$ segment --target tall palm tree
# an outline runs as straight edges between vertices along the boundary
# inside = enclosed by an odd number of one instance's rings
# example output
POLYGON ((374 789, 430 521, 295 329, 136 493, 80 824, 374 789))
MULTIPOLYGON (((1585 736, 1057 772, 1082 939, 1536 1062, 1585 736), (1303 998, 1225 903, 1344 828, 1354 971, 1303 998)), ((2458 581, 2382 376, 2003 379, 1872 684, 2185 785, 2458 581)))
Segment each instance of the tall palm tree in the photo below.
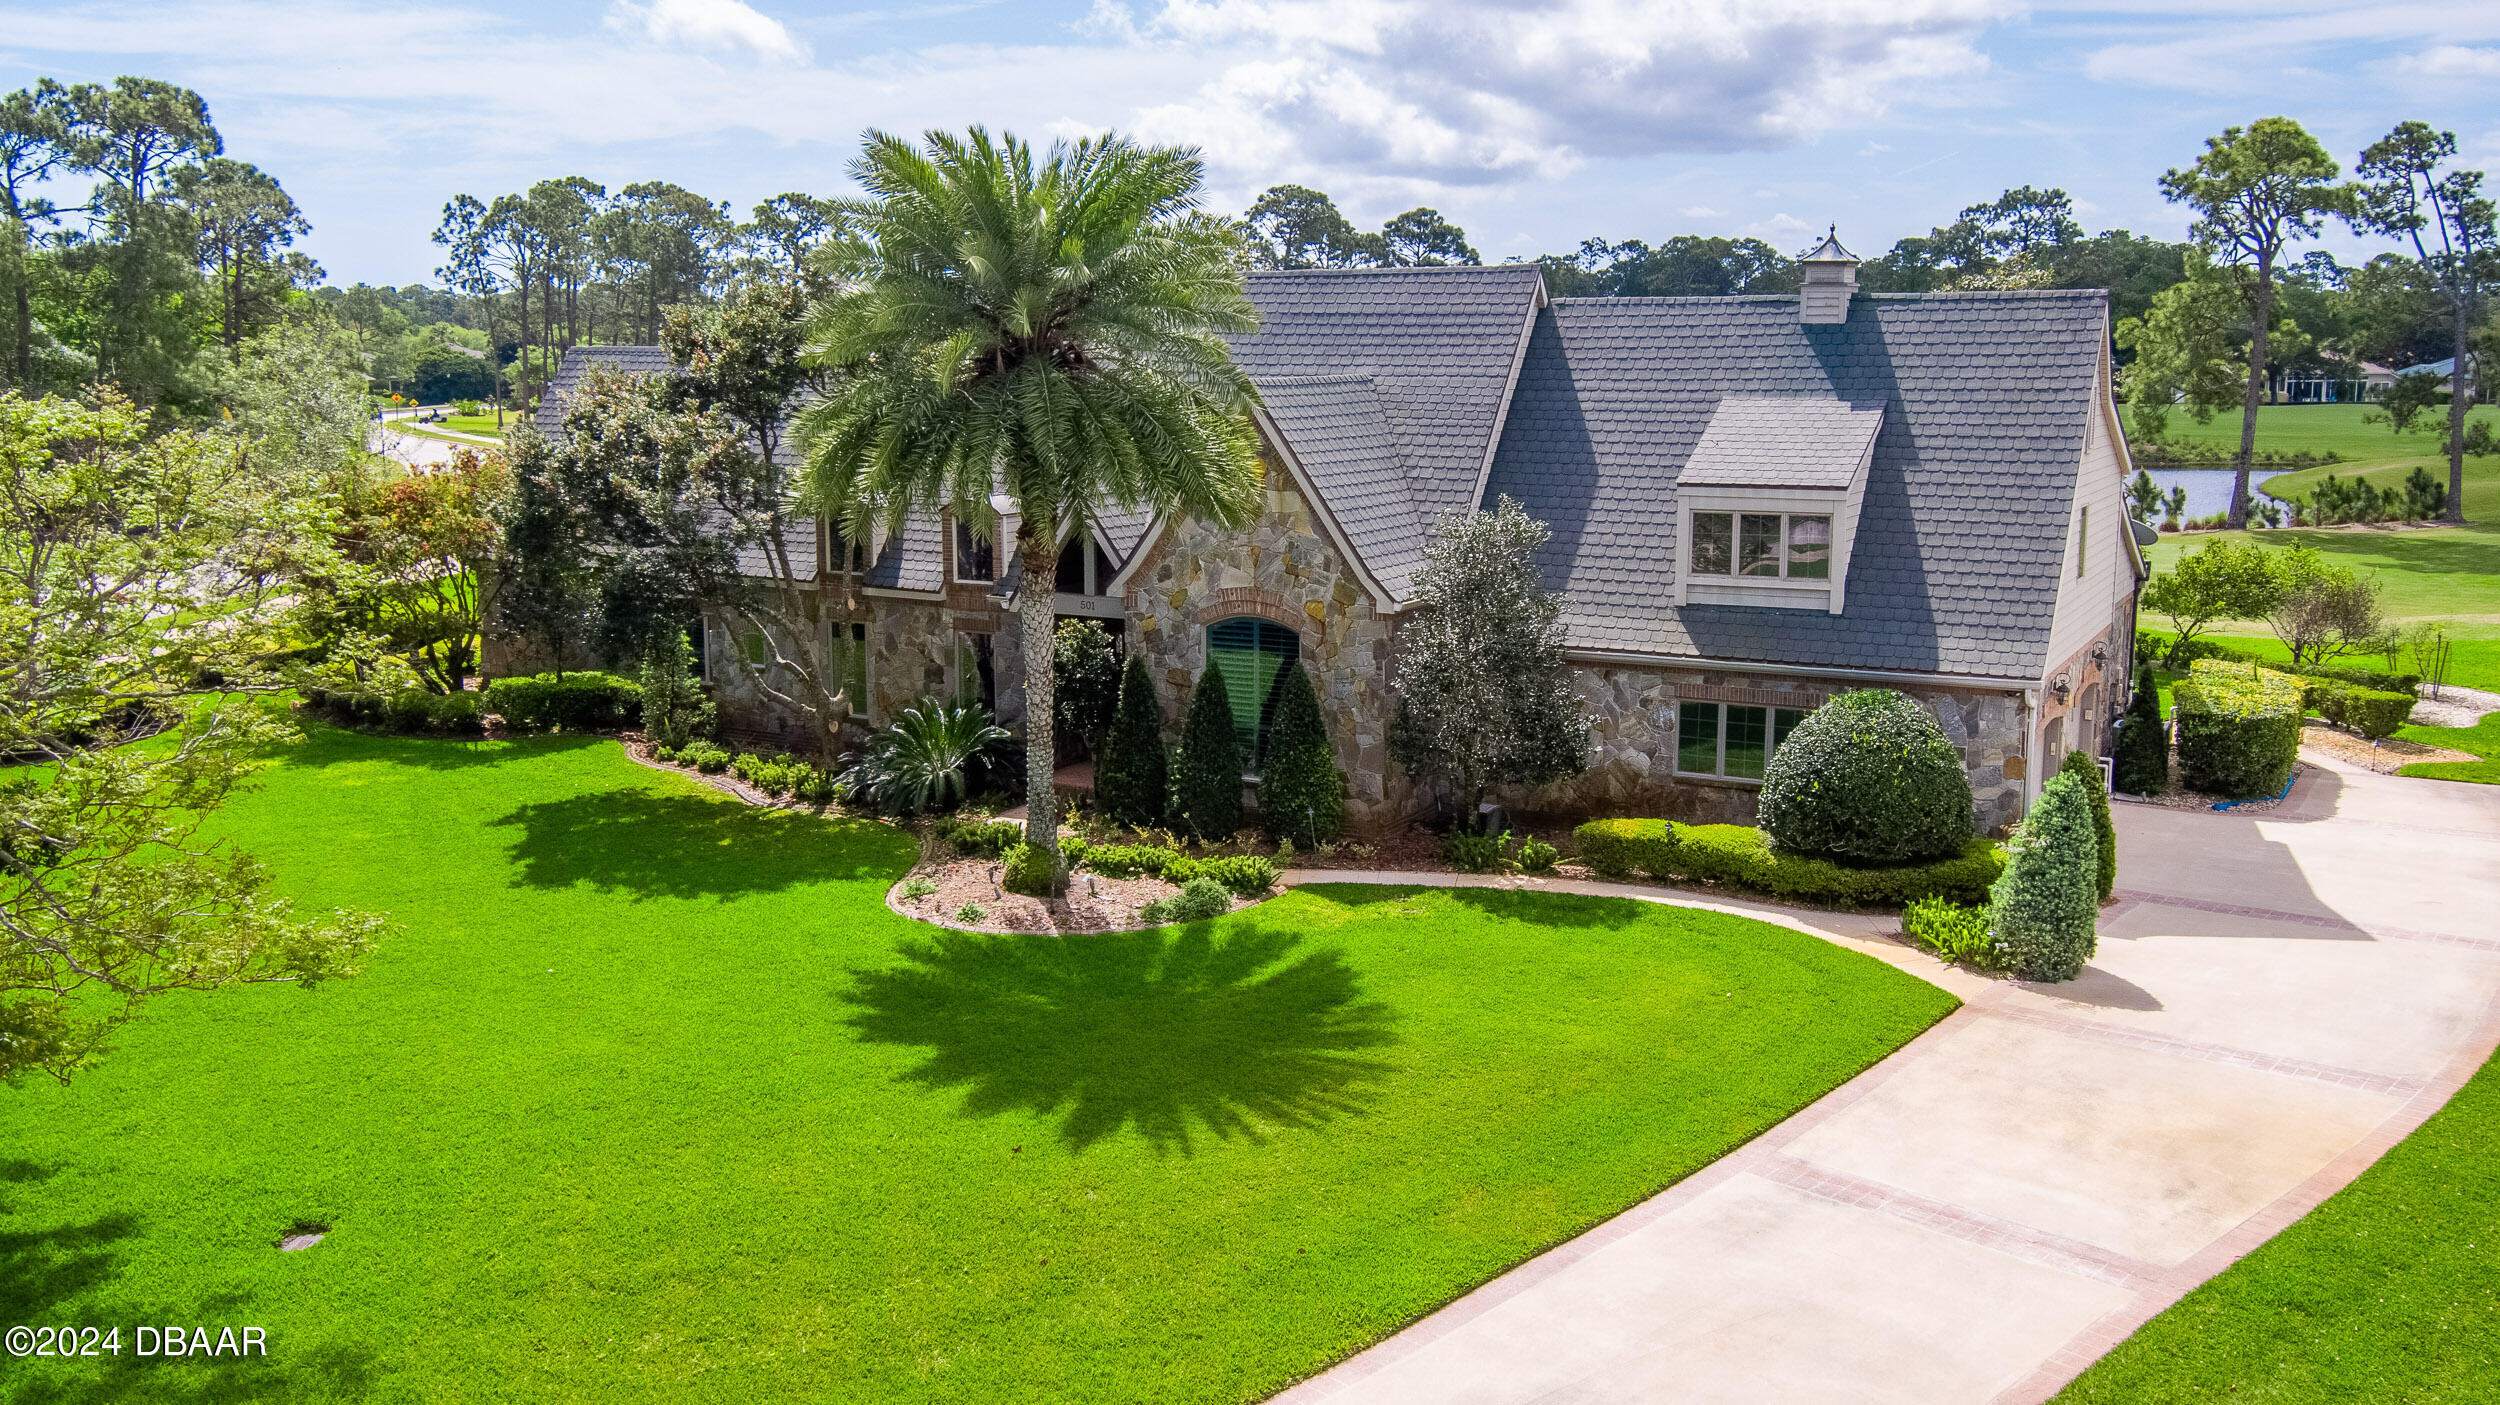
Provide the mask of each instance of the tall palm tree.
POLYGON ((815 312, 813 360, 834 373, 832 392, 805 414, 798 431, 809 452, 803 494, 863 541, 874 524, 950 509, 977 533, 988 532, 994 500, 1013 509, 1023 656, 1029 842, 1058 860, 1051 741, 1055 566, 1062 541, 1083 538, 1103 510, 1145 508, 1240 527, 1254 516, 1260 491, 1252 387, 1220 338, 1258 325, 1244 288, 1242 247, 1232 227, 1197 210, 1202 164, 1195 150, 1138 145, 1114 135, 1054 145, 1044 154, 976 127, 963 136, 930 132, 924 149, 873 130, 850 171, 869 195, 838 203, 853 232, 828 246, 827 268, 838 284, 815 312))

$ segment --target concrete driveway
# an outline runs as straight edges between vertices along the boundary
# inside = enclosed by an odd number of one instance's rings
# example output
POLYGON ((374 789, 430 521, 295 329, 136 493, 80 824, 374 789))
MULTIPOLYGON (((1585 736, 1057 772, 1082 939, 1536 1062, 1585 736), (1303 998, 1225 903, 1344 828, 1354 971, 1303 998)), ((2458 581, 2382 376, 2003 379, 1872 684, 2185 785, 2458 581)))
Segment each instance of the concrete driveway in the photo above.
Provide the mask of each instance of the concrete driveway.
POLYGON ((2260 816, 2120 806, 2121 900, 2103 913, 2098 957, 2080 980, 2057 987, 1981 981, 1883 940, 1871 922, 1838 920, 1823 933, 1955 989, 1967 1005, 1891 1058, 1728 1158, 1279 1398, 1300 1405, 1388 1402, 1841 1401, 2041 1401, 2152 1315, 2313 1208, 2444 1103, 2500 1041, 2500 788, 2380 776, 2313 760, 2284 806, 2260 816))

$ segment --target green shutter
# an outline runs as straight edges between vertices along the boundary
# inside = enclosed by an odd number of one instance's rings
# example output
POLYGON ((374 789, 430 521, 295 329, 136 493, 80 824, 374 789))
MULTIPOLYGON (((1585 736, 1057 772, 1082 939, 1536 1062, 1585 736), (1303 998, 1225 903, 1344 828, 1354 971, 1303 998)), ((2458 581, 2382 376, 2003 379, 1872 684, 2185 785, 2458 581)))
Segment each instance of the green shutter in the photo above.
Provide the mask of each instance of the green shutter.
POLYGON ((1254 772, 1259 768, 1264 739, 1272 718, 1276 683, 1285 668, 1298 662, 1299 639, 1293 630, 1261 618, 1245 617, 1224 620, 1208 628, 1209 661, 1223 680, 1246 759, 1254 772))

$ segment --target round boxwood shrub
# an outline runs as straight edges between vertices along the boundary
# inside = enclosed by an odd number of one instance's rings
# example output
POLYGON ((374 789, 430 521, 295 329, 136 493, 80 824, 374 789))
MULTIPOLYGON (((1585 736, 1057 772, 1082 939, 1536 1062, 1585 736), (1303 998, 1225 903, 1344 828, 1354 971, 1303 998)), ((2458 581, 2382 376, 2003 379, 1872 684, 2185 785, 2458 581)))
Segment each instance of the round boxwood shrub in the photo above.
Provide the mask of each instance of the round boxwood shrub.
POLYGON ((1774 753, 1760 792, 1759 823, 1781 847, 1795 851, 1863 862, 1892 864, 1958 854, 1973 834, 1973 801, 1961 758, 1933 716, 1905 695, 1891 690, 1861 690, 1840 695, 1799 722, 1774 753))

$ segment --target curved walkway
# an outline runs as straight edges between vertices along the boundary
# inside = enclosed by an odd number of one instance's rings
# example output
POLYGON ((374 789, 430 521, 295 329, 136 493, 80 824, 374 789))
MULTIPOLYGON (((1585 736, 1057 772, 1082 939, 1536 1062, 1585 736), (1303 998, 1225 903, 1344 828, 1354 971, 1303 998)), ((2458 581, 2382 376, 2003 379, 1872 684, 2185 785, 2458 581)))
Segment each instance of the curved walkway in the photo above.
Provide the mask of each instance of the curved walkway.
MULTIPOLYGON (((1414 1402, 1784 1401, 2025 1402, 2041 1400, 2171 1302, 2315 1207, 2445 1103, 2500 1039, 2500 788, 2384 777, 2314 757, 2286 805, 2261 816, 2120 806, 2121 899, 2103 913, 2099 954, 2080 980, 2056 987, 1982 980, 1892 941, 1894 921, 1713 900, 1695 904, 1775 920, 1869 952, 1961 994, 1965 1007, 1855 1080, 1713 1166, 1277 1398, 1296 1405, 1414 1402)), ((1290 881, 1465 882, 1452 876, 1301 872, 1290 881)), ((1635 889, 1558 882, 1519 885, 1648 897, 1635 889)))

